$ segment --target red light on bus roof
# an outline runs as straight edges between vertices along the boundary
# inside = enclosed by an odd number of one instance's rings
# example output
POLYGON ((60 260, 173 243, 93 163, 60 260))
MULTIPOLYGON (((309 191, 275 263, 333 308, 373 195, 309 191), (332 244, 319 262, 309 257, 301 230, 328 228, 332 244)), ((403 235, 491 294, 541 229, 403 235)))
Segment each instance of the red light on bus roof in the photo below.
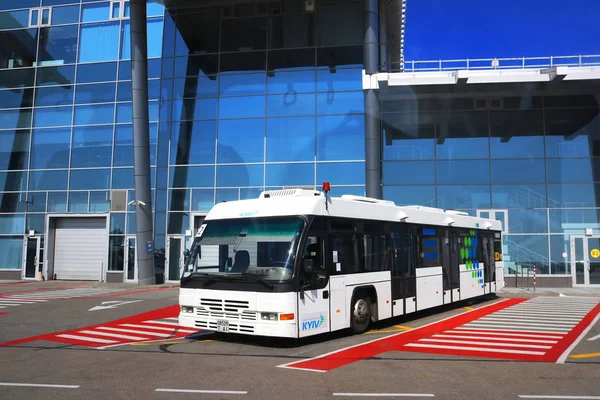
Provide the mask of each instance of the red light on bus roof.
POLYGON ((331 190, 330 185, 330 183, 328 182, 324 182, 322 186, 322 190, 326 192, 330 191, 331 190))

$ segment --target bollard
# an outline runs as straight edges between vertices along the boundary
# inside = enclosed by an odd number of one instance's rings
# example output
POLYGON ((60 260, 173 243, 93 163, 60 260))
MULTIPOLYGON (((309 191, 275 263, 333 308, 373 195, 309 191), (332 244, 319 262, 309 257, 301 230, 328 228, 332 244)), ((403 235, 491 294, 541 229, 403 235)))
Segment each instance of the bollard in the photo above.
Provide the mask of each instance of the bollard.
POLYGON ((534 264, 533 273, 533 290, 535 293, 536 289, 536 267, 534 264))

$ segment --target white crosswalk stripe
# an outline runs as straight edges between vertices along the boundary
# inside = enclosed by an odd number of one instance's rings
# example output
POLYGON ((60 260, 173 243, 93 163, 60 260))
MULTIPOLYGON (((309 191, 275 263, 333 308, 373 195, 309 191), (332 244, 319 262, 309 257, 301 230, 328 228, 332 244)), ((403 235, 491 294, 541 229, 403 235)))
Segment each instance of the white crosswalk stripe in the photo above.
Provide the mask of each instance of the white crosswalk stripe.
POLYGON ((88 297, 100 295, 113 294, 125 291, 125 289, 112 289, 90 288, 74 288, 70 289, 48 290, 11 294, 4 295, 1 299, 35 300, 44 299, 62 299, 88 297))
POLYGON ((0 309, 3 309, 11 307, 16 307, 24 305, 35 304, 36 304, 48 301, 47 300, 39 299, 32 300, 32 299, 27 300, 19 299, 11 299, 5 298, 0 296, 0 309))

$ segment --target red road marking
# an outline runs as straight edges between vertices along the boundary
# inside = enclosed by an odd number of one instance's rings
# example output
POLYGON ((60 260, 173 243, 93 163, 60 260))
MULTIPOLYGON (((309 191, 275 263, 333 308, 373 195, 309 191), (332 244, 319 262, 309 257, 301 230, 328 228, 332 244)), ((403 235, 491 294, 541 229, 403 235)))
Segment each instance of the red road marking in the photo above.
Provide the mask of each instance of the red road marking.
POLYGON ((1 315, 9 314, 7 312, 0 312, 0 316, 1 315))
POLYGON ((136 315, 109 322, 70 330, 39 335, 3 343, 0 343, 0 347, 14 346, 35 341, 45 341, 60 342, 69 344, 95 348, 105 347, 108 345, 119 345, 139 341, 181 338, 190 335, 189 331, 194 329, 178 327, 174 321, 174 325, 166 325, 150 322, 168 318, 173 318, 177 316, 179 311, 179 305, 171 306, 136 315), (119 335, 141 337, 144 340, 133 340, 90 333, 91 334, 81 334, 80 331, 93 331, 103 333, 113 333, 119 335), (116 342, 113 343, 85 341, 67 337, 61 337, 58 335, 66 335, 101 339, 116 342), (123 332, 122 329, 129 330, 136 330, 139 332, 146 332, 146 334, 140 333, 123 332), (131 327, 121 326, 125 324, 143 325, 143 327, 131 327), (168 330, 158 328, 173 328, 168 330), (155 333, 151 336, 149 333, 155 333), (183 328, 184 332, 180 332, 183 328))

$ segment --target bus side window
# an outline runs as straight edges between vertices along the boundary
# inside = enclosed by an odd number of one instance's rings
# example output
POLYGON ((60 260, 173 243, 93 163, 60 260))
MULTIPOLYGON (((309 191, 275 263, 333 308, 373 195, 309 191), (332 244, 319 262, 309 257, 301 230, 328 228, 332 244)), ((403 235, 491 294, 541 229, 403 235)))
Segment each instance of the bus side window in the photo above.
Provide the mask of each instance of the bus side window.
POLYGON ((331 260, 330 275, 348 274, 360 272, 360 266, 358 263, 359 259, 358 254, 358 244, 356 241, 356 235, 349 233, 338 233, 330 236, 331 252, 331 260))

